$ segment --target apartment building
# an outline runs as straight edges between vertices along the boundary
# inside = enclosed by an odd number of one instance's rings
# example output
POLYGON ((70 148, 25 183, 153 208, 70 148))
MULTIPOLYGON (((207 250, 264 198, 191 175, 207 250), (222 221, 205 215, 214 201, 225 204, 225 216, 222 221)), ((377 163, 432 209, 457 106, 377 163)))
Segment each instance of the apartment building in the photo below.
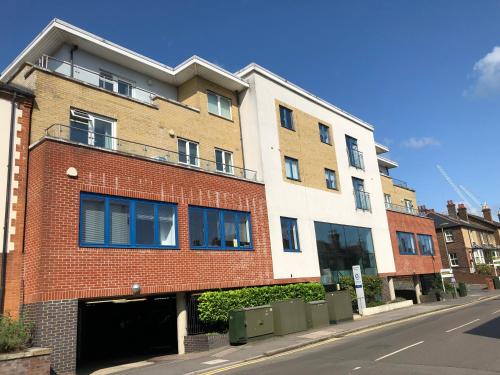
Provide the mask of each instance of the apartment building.
MULTIPOLYGON (((53 20, 2 73, 1 81, 31 92, 34 97, 32 112, 30 102, 17 103, 16 154, 15 189, 17 196, 12 217, 17 225, 25 224, 26 230, 11 231, 6 266, 16 268, 8 277, 3 312, 18 316, 22 314, 35 324, 35 345, 53 347, 52 363, 56 373, 74 372, 78 362, 145 353, 183 353, 191 319, 189 305, 193 294, 204 290, 301 281, 297 278, 275 280, 272 267, 265 190, 260 174, 245 167, 241 138, 239 94, 250 86, 244 80, 197 57, 191 58, 173 69, 61 21, 53 20)), ((9 128, 2 119, 2 134, 9 128)))
POLYGON ((414 299, 415 303, 421 303, 420 296, 431 288, 436 274, 443 268, 441 260, 441 248, 438 243, 433 220, 426 217, 425 213, 419 211, 415 190, 409 187, 407 183, 391 176, 391 171, 398 167, 398 163, 383 155, 390 151, 388 147, 380 144, 375 144, 384 196, 384 200, 391 239, 396 272, 388 278, 395 296, 414 299))
POLYGON ((483 206, 483 217, 469 213, 463 202, 457 205, 450 199, 447 203, 447 214, 437 212, 433 210, 426 210, 427 216, 434 220, 438 240, 441 248, 447 250, 441 254, 443 264, 448 268, 453 268, 456 281, 471 283, 485 283, 486 274, 480 272, 480 268, 491 264, 494 257, 500 256, 500 243, 498 239, 500 223, 493 221, 490 208, 483 206))
POLYGON ((338 108, 256 64, 251 64, 236 74, 249 84, 249 89, 240 93, 242 130, 244 155, 247 167, 255 171, 265 179, 274 277, 279 279, 296 278, 316 278, 329 287, 334 287, 341 275, 351 275, 353 265, 360 264, 365 274, 393 275, 396 270, 393 257, 373 132, 371 125, 338 108))

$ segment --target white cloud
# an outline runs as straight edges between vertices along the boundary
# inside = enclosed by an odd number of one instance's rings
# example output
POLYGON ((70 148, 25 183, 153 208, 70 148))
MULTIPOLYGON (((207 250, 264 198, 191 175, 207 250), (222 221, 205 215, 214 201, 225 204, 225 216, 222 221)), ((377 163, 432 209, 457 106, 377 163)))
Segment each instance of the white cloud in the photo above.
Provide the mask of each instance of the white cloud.
POLYGON ((401 143, 403 147, 414 149, 419 149, 430 146, 438 146, 442 145, 440 141, 432 137, 412 137, 410 138, 405 140, 401 143))
POLYGON ((466 94, 472 94, 478 96, 488 96, 496 93, 500 93, 500 46, 495 46, 492 51, 487 54, 478 61, 475 64, 473 68, 473 77, 475 81, 471 89, 466 91, 466 94))

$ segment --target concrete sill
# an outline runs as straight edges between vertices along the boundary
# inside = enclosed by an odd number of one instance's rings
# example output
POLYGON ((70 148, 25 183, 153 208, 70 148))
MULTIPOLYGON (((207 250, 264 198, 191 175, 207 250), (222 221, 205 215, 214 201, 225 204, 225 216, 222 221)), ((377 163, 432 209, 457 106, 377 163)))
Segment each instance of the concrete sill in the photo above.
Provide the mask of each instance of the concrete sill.
POLYGON ((52 353, 52 349, 48 348, 44 348, 32 347, 21 351, 8 353, 4 353, 0 354, 0 361, 5 361, 23 358, 26 358, 40 356, 49 355, 52 353))

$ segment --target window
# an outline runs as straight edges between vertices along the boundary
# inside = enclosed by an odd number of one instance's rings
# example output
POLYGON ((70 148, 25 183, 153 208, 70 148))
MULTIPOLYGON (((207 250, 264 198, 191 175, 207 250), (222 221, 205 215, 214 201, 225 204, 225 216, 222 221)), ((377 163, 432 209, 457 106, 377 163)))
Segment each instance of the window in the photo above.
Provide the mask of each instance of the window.
POLYGON ((459 265, 458 261, 458 257, 456 253, 449 253, 450 263, 451 267, 458 267, 459 265))
POLYGON ((70 109, 70 140, 74 142, 110 149, 115 149, 115 143, 114 136, 115 128, 115 121, 105 117, 88 113, 86 112, 75 109, 70 109))
POLYGON ((327 285, 337 283, 341 276, 352 275, 352 265, 360 265, 363 274, 373 275, 377 275, 377 268, 371 230, 367 228, 320 222, 315 222, 315 230, 319 263, 322 283, 327 285))
POLYGON ((82 193, 80 208, 80 246, 93 247, 154 248, 177 248, 177 207, 173 204, 99 195, 86 193, 82 193))
POLYGON ((379 171, 382 175, 389 176, 390 176, 389 168, 385 166, 379 165, 379 171))
POLYGON ((371 211, 371 204, 370 200, 369 193, 365 192, 364 187, 364 180, 360 179, 354 177, 352 178, 354 191, 356 208, 365 211, 371 211))
POLYGON ((284 251, 289 252, 300 252, 300 249, 298 233, 297 219, 292 218, 280 217, 281 223, 282 237, 283 247, 284 251))
POLYGON ((232 119, 231 106, 231 101, 230 99, 214 93, 210 91, 207 92, 208 100, 208 112, 225 118, 230 120, 232 119))
POLYGON ((287 157, 285 155, 285 167, 286 177, 289 179, 299 181, 300 179, 299 167, 298 160, 293 158, 287 157))
POLYGON ((182 163, 191 165, 195 166, 199 166, 198 147, 198 143, 182 139, 178 139, 178 144, 179 162, 182 163))
POLYGON ((348 155, 350 166, 352 166, 358 169, 360 169, 364 170, 364 165, 363 154, 358 149, 358 143, 357 139, 354 138, 346 135, 346 142, 348 155))
POLYGON ((480 236, 481 242, 483 245, 486 244, 488 244, 488 239, 487 234, 483 233, 485 232, 480 232, 480 236))
POLYGON ((416 252, 415 239, 413 234, 412 233, 402 232, 397 232, 398 244, 400 254, 411 254, 409 255, 416 254, 416 252))
POLYGON ((335 171, 328 169, 325 168, 324 173, 325 171, 325 175, 326 185, 328 189, 337 189, 336 178, 336 176, 335 171))
POLYGON ((482 249, 474 249, 473 252, 474 260, 476 264, 483 264, 487 263, 485 261, 484 253, 482 249))
POLYGON ((132 83, 126 81, 126 80, 118 78, 111 73, 101 70, 99 77, 99 87, 100 87, 108 91, 116 92, 120 94, 125 96, 132 97, 132 83))
POLYGON ((225 250, 252 249, 250 214, 251 213, 210 208, 190 206, 189 211, 189 231, 191 247, 203 249, 225 250))
POLYGON ((319 125, 320 139, 322 143, 330 144, 330 140, 329 127, 326 125, 320 123, 319 125))
POLYGON ((434 250, 432 237, 431 235, 417 234, 419 248, 421 255, 434 255, 434 250))
POLYGON ((385 194, 384 192, 384 197, 385 207, 387 208, 391 208, 392 206, 392 198, 390 194, 385 194))
POLYGON ((216 169, 217 171, 230 174, 233 174, 233 166, 232 153, 224 150, 216 149, 215 151, 216 169))
POLYGON ((281 106, 279 106, 280 120, 281 126, 290 130, 294 130, 293 115, 293 111, 285 107, 281 106))
POLYGON ((413 203, 411 200, 405 199, 404 200, 405 211, 408 213, 412 213, 414 212, 413 203))
POLYGON ((455 241, 454 240, 453 232, 449 230, 446 230, 445 232, 444 230, 445 240, 448 243, 455 241))

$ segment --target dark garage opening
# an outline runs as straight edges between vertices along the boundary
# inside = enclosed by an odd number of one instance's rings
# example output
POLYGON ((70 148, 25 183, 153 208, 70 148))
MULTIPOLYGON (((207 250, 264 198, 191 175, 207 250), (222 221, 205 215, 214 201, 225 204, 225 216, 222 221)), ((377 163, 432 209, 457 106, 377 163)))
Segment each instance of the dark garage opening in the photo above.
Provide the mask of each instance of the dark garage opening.
POLYGON ((176 302, 175 295, 130 299, 118 299, 102 301, 80 301, 79 306, 78 337, 77 363, 80 370, 87 369, 108 367, 140 360, 154 356, 172 354, 177 354, 176 302))

